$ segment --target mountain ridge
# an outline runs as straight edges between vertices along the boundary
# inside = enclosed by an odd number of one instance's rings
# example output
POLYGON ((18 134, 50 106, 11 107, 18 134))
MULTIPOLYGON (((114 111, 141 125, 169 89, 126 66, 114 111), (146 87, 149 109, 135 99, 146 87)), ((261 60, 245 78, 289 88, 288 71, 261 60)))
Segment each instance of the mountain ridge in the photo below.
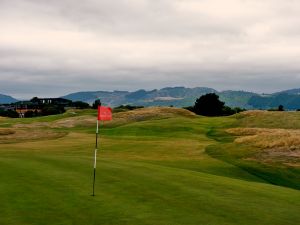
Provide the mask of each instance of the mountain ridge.
MULTIPOLYGON (((300 109, 300 88, 296 88, 273 93, 274 94, 260 94, 252 92, 240 90, 232 90, 218 91, 212 88, 206 87, 187 88, 182 86, 178 86, 176 87, 166 87, 159 89, 148 90, 142 89, 134 91, 84 91, 71 93, 60 97, 75 101, 82 101, 91 104, 98 98, 100 98, 103 104, 115 107, 121 105, 138 105, 147 107, 150 106, 164 106, 185 107, 194 105, 195 100, 202 95, 209 93, 215 93, 220 96, 220 100, 225 102, 229 107, 238 107, 248 109, 266 109, 275 108, 282 104, 285 109, 292 110, 300 109)), ((18 101, 18 100, 8 95, 0 94, 0 104, 10 104, 18 101)))
POLYGON ((300 108, 300 89, 291 89, 266 95, 267 94, 260 94, 252 92, 240 90, 232 90, 218 91, 212 88, 204 87, 187 88, 180 86, 178 87, 167 87, 160 89, 147 90, 141 89, 132 92, 126 91, 110 91, 80 92, 72 93, 63 97, 74 101, 78 100, 90 103, 94 103, 95 99, 100 98, 103 104, 112 106, 113 107, 121 105, 139 105, 147 107, 148 106, 166 106, 183 107, 192 106, 197 98, 198 98, 202 95, 209 93, 215 93, 220 96, 220 100, 225 102, 229 107, 238 107, 248 109, 266 109, 275 108, 281 105, 286 105, 284 108, 294 110, 300 108))
POLYGON ((103 92, 99 91, 81 92, 72 93, 61 97, 76 101, 82 101, 87 102, 91 104, 96 100, 94 99, 100 98, 103 104, 109 105, 113 107, 115 106, 129 104, 133 105, 152 106, 166 106, 185 107, 193 105, 196 99, 205 94, 210 93, 214 93, 219 94, 222 101, 225 101, 228 106, 235 107, 239 107, 251 109, 252 107, 247 103, 249 99, 253 96, 257 96, 260 95, 252 92, 242 91, 234 91, 230 90, 224 91, 218 91, 212 88, 204 87, 200 87, 190 88, 180 87, 167 87, 160 89, 154 89, 148 91, 144 89, 140 89, 136 91, 131 92, 125 91, 111 91, 103 92))
POLYGON ((0 104, 8 104, 13 103, 18 101, 18 100, 8 95, 2 94, 0 94, 0 104))

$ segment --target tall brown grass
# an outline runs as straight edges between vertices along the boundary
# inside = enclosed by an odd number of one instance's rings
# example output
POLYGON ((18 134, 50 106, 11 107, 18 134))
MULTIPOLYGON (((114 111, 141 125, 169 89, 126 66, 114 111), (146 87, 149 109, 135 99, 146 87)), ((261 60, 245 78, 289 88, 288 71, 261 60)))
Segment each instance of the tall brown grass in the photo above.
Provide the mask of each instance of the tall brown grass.
POLYGON ((227 130, 229 133, 240 136, 234 141, 237 143, 244 143, 251 144, 257 147, 265 149, 268 148, 283 148, 288 151, 292 151, 296 149, 300 149, 300 130, 284 129, 278 129, 256 128, 235 128, 227 130))
POLYGON ((4 136, 5 135, 10 135, 15 133, 15 131, 11 129, 4 128, 0 128, 0 135, 4 136))

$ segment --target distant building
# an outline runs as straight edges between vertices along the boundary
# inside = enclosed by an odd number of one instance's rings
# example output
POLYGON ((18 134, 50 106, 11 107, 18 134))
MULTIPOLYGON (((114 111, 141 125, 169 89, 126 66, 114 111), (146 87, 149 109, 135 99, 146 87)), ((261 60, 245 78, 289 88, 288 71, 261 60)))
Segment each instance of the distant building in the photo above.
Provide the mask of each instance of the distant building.
POLYGON ((25 113, 29 111, 36 112, 41 112, 44 106, 49 105, 54 105, 59 106, 64 108, 68 107, 72 105, 72 101, 70 100, 65 99, 61 98, 39 98, 35 97, 29 101, 21 101, 14 103, 10 104, 0 105, 0 110, 6 111, 10 110, 15 111, 20 114, 19 115, 20 117, 24 117, 25 113))
POLYGON ((62 98, 38 98, 36 97, 32 99, 31 102, 35 104, 42 105, 51 104, 56 105, 60 105, 65 107, 70 105, 72 102, 73 101, 62 98))
POLYGON ((11 110, 15 110, 15 106, 10 105, 6 104, 2 105, 0 105, 0 110, 5 111, 11 110))

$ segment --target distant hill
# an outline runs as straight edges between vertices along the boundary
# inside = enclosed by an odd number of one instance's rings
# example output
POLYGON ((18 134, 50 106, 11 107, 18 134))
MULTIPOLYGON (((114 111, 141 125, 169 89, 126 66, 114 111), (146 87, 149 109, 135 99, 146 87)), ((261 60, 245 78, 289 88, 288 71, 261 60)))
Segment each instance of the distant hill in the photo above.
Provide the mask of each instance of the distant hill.
POLYGON ((167 87, 159 90, 155 89, 151 91, 140 90, 131 93, 125 96, 126 104, 142 105, 147 106, 168 106, 172 105, 176 107, 181 107, 193 105, 195 101, 195 99, 199 97, 204 94, 208 93, 217 92, 217 91, 211 88, 201 87, 194 88, 176 87, 167 87))
POLYGON ((253 96, 258 96, 258 94, 249 92, 241 91, 227 91, 219 92, 215 89, 204 87, 189 88, 181 87, 168 87, 160 89, 156 89, 148 91, 142 89, 133 92, 121 91, 106 92, 104 91, 80 92, 70 94, 62 97, 74 101, 82 101, 90 103, 93 103, 98 96, 104 104, 112 106, 116 106, 128 104, 132 105, 153 106, 168 106, 172 105, 176 107, 184 107, 194 105, 195 100, 201 96, 208 93, 217 93, 220 97, 221 100, 226 102, 226 104, 232 107, 240 107, 249 109, 254 108, 248 104, 249 99, 253 96))
POLYGON ((0 94, 0 104, 7 104, 17 102, 18 100, 10 96, 6 95, 0 94))
POLYGON ((285 109, 294 110, 300 109, 300 95, 298 94, 287 94, 290 92, 282 92, 278 94, 278 93, 270 95, 255 96, 251 97, 251 98, 248 103, 254 108, 261 109, 265 109, 276 108, 280 105, 283 105, 285 109))
POLYGON ((150 91, 143 90, 143 89, 132 92, 122 91, 116 91, 110 92, 102 91, 80 92, 70 94, 62 97, 74 101, 82 101, 86 102, 91 103, 95 101, 95 99, 100 98, 103 103, 107 105, 116 106, 127 104, 135 105, 152 106, 169 106, 171 105, 179 107, 188 106, 194 104, 195 99, 206 93, 217 92, 217 91, 211 88, 201 87, 194 88, 176 87, 168 87, 159 90, 155 89, 150 91))
POLYGON ((82 92, 72 93, 62 97, 63 98, 68 99, 74 101, 81 101, 86 102, 90 104, 94 102, 97 98, 100 98, 103 103, 113 106, 117 106, 123 104, 125 100, 125 96, 130 93, 126 91, 115 91, 111 92, 101 91, 92 91, 88 92, 82 92))
MULTIPOLYGON (((189 88, 183 87, 166 87, 161 89, 146 90, 142 89, 133 92, 125 91, 89 91, 72 93, 61 97, 74 101, 82 101, 91 104, 98 98, 100 98, 103 104, 114 107, 122 105, 156 106, 164 106, 185 107, 194 105, 196 99, 205 94, 210 93, 215 93, 220 96, 220 100, 225 102, 229 107, 237 107, 249 109, 267 109, 276 108, 280 105, 283 105, 286 110, 295 110, 300 109, 300 88, 292 89, 274 93, 272 94, 259 94, 251 92, 227 90, 225 91, 218 91, 212 88, 204 87, 189 88)), ((5 104, 19 101, 11 96, 0 94, 0 104, 5 104)))
POLYGON ((220 100, 226 103, 227 106, 233 107, 237 107, 249 109, 253 109, 253 106, 249 104, 249 101, 252 97, 259 96, 258 94, 252 92, 238 91, 222 91, 224 92, 219 92, 220 100))
POLYGON ((274 94, 274 95, 279 94, 285 94, 296 95, 300 95, 300 88, 295 88, 297 89, 292 89, 279 92, 275 93, 274 94))

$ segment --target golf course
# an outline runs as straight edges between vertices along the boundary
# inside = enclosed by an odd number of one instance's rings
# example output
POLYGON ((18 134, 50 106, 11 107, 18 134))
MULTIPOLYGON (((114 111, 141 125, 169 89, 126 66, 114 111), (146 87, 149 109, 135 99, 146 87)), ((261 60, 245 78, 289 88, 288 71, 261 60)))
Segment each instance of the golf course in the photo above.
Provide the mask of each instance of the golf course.
POLYGON ((68 110, 65 114, 33 118, 20 118, 16 119, 0 117, 0 225, 202 225, 296 225, 300 223, 300 112, 283 112, 249 111, 226 117, 202 117, 184 109, 165 107, 153 107, 113 113, 113 121, 101 122, 100 128, 95 189, 95 196, 92 196, 94 152, 97 114, 96 110, 68 110))

